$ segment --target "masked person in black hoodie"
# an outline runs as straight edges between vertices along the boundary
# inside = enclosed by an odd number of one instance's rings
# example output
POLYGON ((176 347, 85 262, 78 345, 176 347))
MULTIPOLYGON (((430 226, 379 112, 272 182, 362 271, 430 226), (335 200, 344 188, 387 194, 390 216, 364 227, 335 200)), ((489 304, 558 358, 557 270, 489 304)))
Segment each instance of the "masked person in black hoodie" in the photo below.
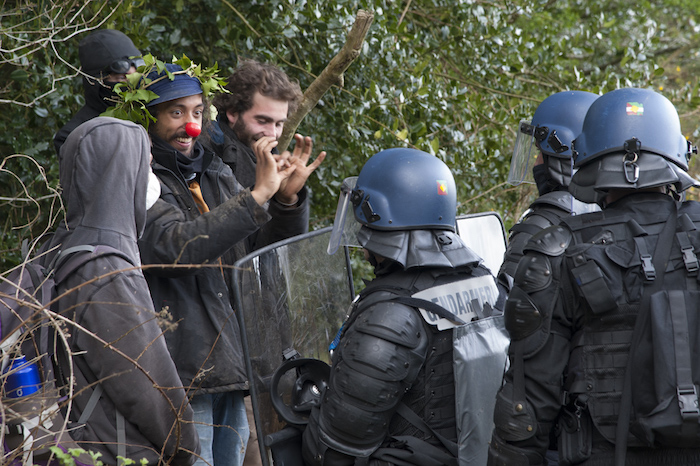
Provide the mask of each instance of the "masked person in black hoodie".
POLYGON ((58 302, 51 308, 76 324, 68 329, 68 340, 74 356, 75 395, 68 421, 81 424, 69 434, 85 449, 101 453, 100 461, 108 465, 117 465, 117 455, 138 461, 144 458, 151 464, 191 465, 200 449, 197 433, 192 421, 193 413, 159 327, 140 264, 137 240, 145 228, 148 202, 155 202, 157 196, 146 196, 158 184, 150 169, 150 144, 146 131, 135 123, 99 116, 80 126, 69 136, 61 150, 60 177, 67 218, 51 240, 52 253, 44 260, 49 261, 56 251, 86 245, 111 247, 113 252, 90 259, 57 284, 58 302))
POLYGON ((252 144, 257 158, 255 187, 245 189, 238 183, 231 170, 220 158, 204 148, 196 137, 187 133, 188 124, 205 125, 207 106, 199 79, 185 73, 179 65, 167 64, 173 80, 155 72, 148 76, 152 81, 148 88, 160 97, 148 103, 148 108, 156 119, 149 130, 153 141, 154 171, 163 186, 160 200, 149 210, 145 233, 138 243, 144 263, 158 265, 147 270, 146 276, 156 308, 170 313, 178 327, 165 336, 183 383, 194 391, 192 402, 202 447, 202 464, 240 465, 244 455, 249 435, 243 396, 248 386, 238 324, 229 296, 230 266, 255 248, 304 232, 308 225, 308 203, 305 181, 326 156, 323 152, 307 166, 312 148, 311 142, 298 137, 294 151, 275 156, 270 152, 277 144, 273 138, 264 137, 252 144))
POLYGON ((85 104, 54 136, 54 142, 57 154, 60 154, 60 149, 70 133, 81 124, 100 115, 109 107, 114 104, 108 100, 114 96, 113 87, 118 83, 126 80, 126 75, 135 72, 137 67, 142 64, 141 53, 135 46, 130 38, 121 32, 113 29, 103 29, 94 32, 83 39, 79 45, 79 57, 82 69, 87 76, 83 76, 83 81, 85 104))

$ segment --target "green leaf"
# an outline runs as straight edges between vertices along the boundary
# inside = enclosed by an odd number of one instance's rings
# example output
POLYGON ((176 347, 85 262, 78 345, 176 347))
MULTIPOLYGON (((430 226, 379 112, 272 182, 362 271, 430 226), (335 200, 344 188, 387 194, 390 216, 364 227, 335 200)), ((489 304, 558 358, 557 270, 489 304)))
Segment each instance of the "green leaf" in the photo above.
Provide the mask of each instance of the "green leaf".
POLYGON ((28 80, 29 74, 23 69, 17 69, 11 72, 10 75, 10 79, 16 81, 20 82, 24 82, 28 80))
POLYGON ((439 147, 439 141, 436 137, 436 139, 432 139, 430 142, 431 153, 433 154, 437 154, 439 147))

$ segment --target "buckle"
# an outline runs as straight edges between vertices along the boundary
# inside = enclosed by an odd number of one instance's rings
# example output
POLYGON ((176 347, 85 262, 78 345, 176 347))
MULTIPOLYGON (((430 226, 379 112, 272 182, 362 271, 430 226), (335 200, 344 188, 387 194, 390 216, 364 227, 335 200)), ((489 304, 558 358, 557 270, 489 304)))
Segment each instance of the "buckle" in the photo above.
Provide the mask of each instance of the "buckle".
POLYGON ((697 273, 700 266, 697 257, 694 253, 694 247, 690 246, 682 249, 683 258, 686 269, 691 274, 697 273))
POLYGON ((692 421, 697 422, 698 418, 700 418, 700 410, 698 406, 698 397, 695 385, 687 387, 677 387, 678 402, 681 416, 684 421, 692 421))
POLYGON ((564 145, 557 135, 556 130, 552 130, 547 140, 551 148, 557 153, 561 153, 567 151, 570 146, 564 145))
POLYGON ((653 281, 656 277, 655 269, 652 263, 652 256, 647 254, 643 254, 645 255, 641 255, 642 266, 645 277, 647 281, 653 281))

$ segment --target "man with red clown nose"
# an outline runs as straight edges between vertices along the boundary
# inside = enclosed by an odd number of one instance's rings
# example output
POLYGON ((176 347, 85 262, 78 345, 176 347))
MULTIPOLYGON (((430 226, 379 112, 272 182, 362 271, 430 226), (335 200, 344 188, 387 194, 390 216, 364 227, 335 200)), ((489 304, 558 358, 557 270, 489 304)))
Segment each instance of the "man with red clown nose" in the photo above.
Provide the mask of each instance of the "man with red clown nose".
POLYGON ((156 119, 149 131, 152 139, 153 169, 162 186, 160 200, 149 210, 145 232, 139 243, 143 263, 162 265, 144 269, 156 310, 167 312, 177 324, 174 330, 165 333, 166 341, 183 383, 189 392, 202 447, 201 459, 195 464, 241 465, 249 435, 244 402, 244 392, 248 387, 239 329, 229 295, 230 265, 256 248, 306 231, 308 223, 307 178, 324 159, 320 156, 307 166, 312 147, 298 140, 293 153, 274 155, 270 152, 277 142, 264 139, 254 145, 257 159, 254 188, 243 189, 228 166, 216 155, 206 150, 199 141, 200 130, 207 124, 208 107, 199 79, 188 75, 179 65, 167 64, 173 79, 155 71, 147 77, 152 80, 149 89, 159 96, 148 104, 148 109, 156 119))

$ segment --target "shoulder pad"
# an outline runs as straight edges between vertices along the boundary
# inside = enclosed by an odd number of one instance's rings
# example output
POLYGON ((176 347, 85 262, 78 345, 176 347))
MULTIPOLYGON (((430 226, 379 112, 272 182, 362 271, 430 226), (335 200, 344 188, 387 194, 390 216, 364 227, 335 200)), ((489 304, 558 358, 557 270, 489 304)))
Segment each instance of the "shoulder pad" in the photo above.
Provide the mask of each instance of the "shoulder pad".
POLYGON ((505 325, 513 341, 518 341, 532 334, 541 328, 544 322, 543 315, 525 292, 520 287, 514 286, 508 297, 505 308, 505 325))
POLYGON ((574 198, 572 198, 572 214, 579 215, 601 211, 601 207, 594 203, 585 203, 574 198))
POLYGON ((569 245, 572 239, 572 234, 568 229, 561 226, 553 226, 536 233, 524 247, 524 252, 533 251, 554 257, 562 255, 569 245))
POLYGON ((556 207, 563 210, 568 213, 571 213, 572 200, 573 196, 567 191, 553 191, 543 195, 539 197, 533 201, 532 205, 548 205, 556 207))
POLYGON ((370 335, 412 349, 418 347, 422 338, 423 330, 422 318, 414 308, 401 304, 388 301, 376 303, 364 310, 354 325, 356 331, 370 335))
POLYGON ((530 209, 525 217, 524 217, 516 224, 511 228, 510 232, 516 232, 524 230, 532 235, 543 229, 559 224, 562 215, 554 213, 552 209, 547 206, 540 206, 537 208, 530 209))
POLYGON ((521 288, 528 293, 533 292, 540 291, 546 288, 551 284, 553 276, 551 263, 548 256, 541 254, 525 254, 519 263, 514 276, 514 284, 521 288))

